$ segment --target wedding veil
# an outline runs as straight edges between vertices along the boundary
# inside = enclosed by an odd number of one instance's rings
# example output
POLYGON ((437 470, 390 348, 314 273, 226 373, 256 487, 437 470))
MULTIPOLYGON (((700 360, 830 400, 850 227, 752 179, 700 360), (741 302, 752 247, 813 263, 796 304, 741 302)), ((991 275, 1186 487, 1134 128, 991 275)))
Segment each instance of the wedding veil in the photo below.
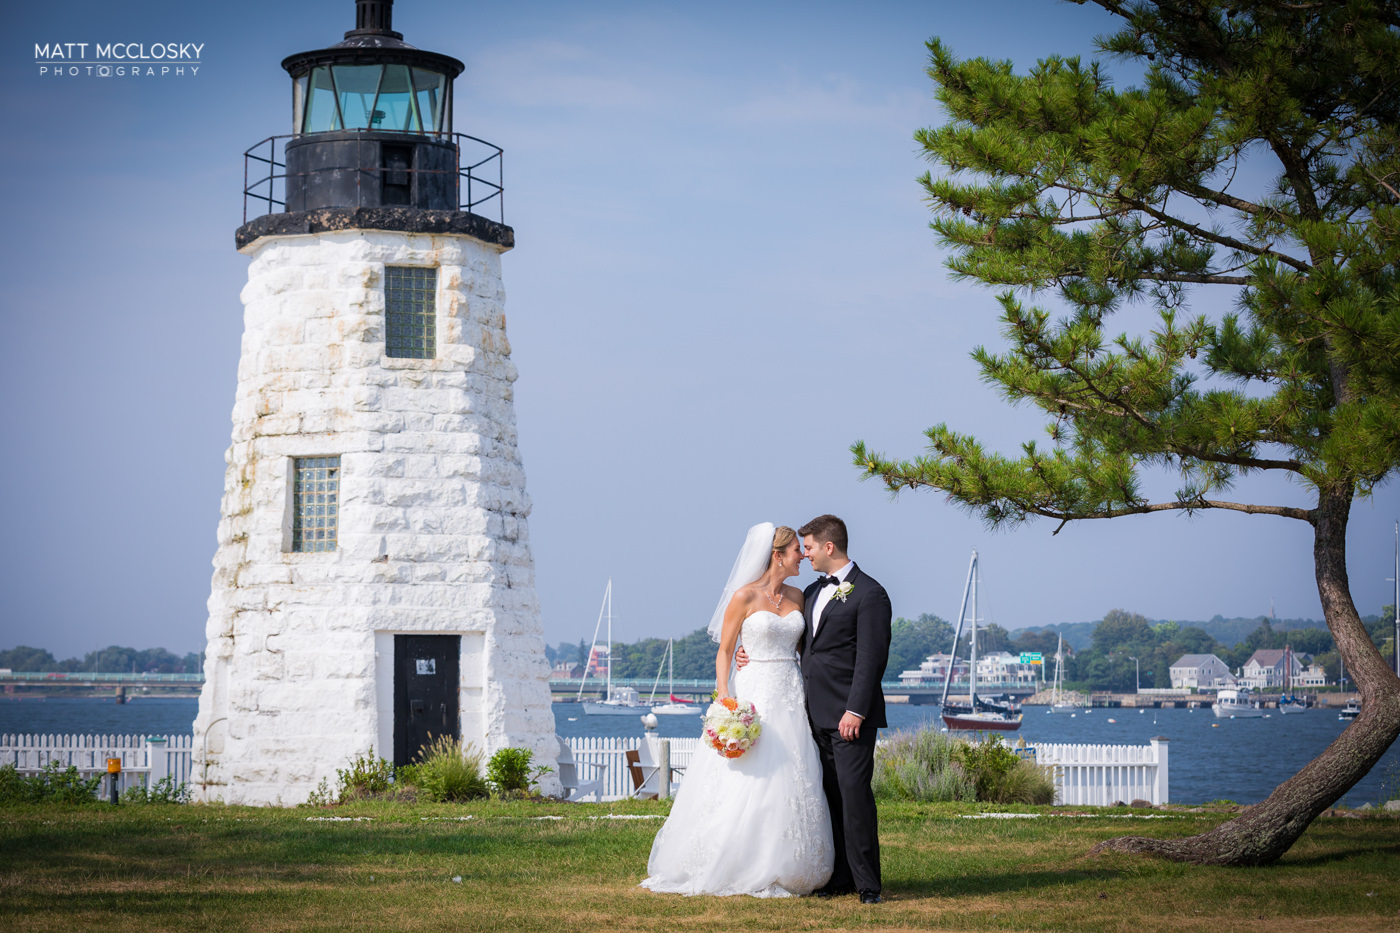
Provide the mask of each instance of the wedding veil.
POLYGON ((767 568, 771 559, 773 541, 776 525, 766 522, 754 525, 748 531, 744 542, 734 564, 722 594, 708 626, 708 633, 714 642, 719 642, 725 612, 736 591, 741 587, 759 579, 767 568))

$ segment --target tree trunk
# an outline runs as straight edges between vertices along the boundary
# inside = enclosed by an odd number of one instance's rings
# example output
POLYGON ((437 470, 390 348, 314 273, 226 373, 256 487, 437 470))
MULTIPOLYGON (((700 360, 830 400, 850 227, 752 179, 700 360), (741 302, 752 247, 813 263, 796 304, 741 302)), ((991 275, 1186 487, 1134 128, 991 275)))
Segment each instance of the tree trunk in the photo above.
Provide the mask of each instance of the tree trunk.
POLYGON ((1272 863, 1283 855, 1322 811, 1329 807, 1370 771, 1400 734, 1400 681, 1386 664, 1367 633, 1350 596, 1345 560, 1345 536, 1352 496, 1350 490, 1320 493, 1315 516, 1315 572, 1324 614, 1339 651, 1362 697, 1362 713, 1317 757, 1277 788, 1265 801, 1244 811, 1240 816, 1204 834, 1180 840, 1160 840, 1141 837, 1119 837, 1097 844, 1091 853, 1110 851, 1138 853, 1200 864, 1259 865, 1272 863))

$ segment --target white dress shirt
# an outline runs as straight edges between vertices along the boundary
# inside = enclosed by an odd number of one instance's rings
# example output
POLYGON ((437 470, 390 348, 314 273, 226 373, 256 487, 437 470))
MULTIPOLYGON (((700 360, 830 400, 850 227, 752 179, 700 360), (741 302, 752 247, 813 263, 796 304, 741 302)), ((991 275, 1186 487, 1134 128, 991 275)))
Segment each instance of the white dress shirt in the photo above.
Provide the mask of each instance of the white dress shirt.
POLYGON ((814 636, 819 626, 821 614, 834 596, 839 583, 844 583, 846 577, 854 566, 854 561, 848 561, 844 566, 830 575, 837 578, 838 585, 829 583, 821 588, 817 594, 812 614, 813 624, 812 632, 814 636))
MULTIPOLYGON (((854 566, 854 561, 848 561, 843 567, 831 574, 838 582, 834 584, 829 583, 821 588, 816 597, 813 612, 813 634, 814 636, 820 623, 820 616, 833 597, 839 584, 844 583, 846 578, 854 566)), ((864 717, 857 713, 847 710, 852 714, 863 720, 864 717)))

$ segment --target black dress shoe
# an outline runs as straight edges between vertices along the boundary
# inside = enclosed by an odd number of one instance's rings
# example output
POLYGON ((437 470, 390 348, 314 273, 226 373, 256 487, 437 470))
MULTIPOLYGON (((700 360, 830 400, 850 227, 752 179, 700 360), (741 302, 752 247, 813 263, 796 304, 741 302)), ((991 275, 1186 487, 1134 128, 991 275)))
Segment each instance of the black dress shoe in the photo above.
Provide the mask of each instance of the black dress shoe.
POLYGON ((855 889, 851 887, 837 886, 832 886, 828 884, 814 891, 813 894, 818 897, 826 899, 855 893, 855 889))
POLYGON ((883 899, 880 893, 875 891, 860 891, 860 900, 862 904, 875 904, 882 903, 883 899))

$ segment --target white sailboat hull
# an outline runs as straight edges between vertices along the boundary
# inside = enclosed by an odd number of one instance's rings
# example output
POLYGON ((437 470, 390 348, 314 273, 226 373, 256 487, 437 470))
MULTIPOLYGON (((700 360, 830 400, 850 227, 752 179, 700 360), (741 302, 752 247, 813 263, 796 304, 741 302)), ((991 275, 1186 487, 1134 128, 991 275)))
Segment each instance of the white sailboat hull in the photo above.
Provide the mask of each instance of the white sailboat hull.
POLYGON ((997 713, 982 712, 978 713, 943 714, 942 719, 949 730, 969 730, 982 731, 987 730, 1012 731, 1020 728, 1022 721, 1021 713, 1010 716, 997 713))
POLYGON ((666 703, 652 707, 651 712, 657 715, 698 715, 702 712, 702 708, 701 704, 666 703))
POLYGON ((641 704, 610 703, 606 701, 598 701, 583 703, 584 712, 589 715, 618 715, 639 716, 653 711, 651 707, 641 704))

